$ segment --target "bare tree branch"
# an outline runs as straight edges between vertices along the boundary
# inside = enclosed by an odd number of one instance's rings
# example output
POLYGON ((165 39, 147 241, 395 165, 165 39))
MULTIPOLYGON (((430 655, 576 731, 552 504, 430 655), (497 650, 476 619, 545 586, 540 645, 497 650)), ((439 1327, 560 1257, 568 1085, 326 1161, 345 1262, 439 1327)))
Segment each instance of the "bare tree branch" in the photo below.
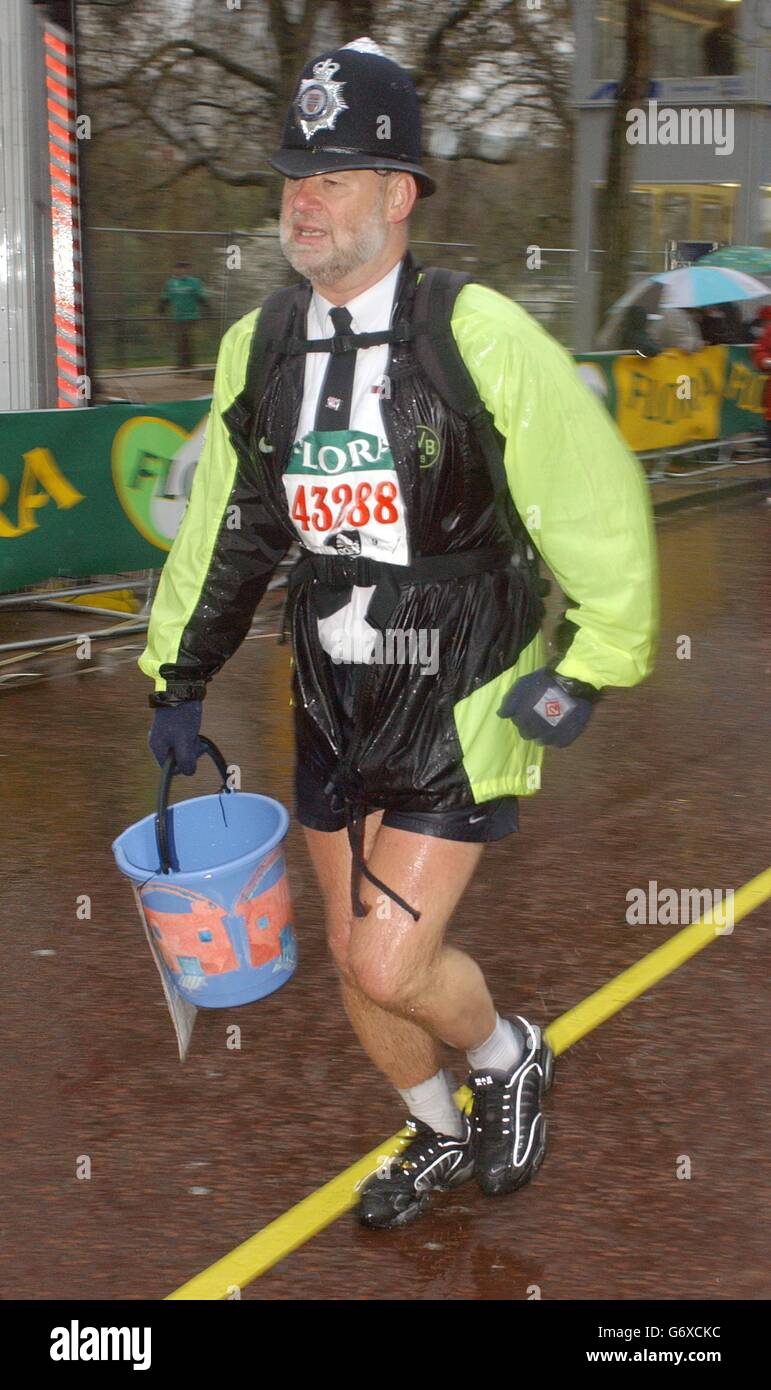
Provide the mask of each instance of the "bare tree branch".
POLYGON ((158 49, 143 57, 135 67, 121 76, 102 82, 90 83, 87 88, 92 93, 125 87, 137 76, 147 72, 149 66, 174 52, 176 61, 191 58, 203 58, 216 64, 225 71, 275 96, 279 94, 279 83, 234 60, 227 55, 205 45, 189 40, 170 40, 158 49))
POLYGON ((221 182, 233 186, 268 186, 277 182, 277 175, 258 171, 241 172, 229 170, 218 164, 214 158, 203 153, 191 158, 166 178, 149 186, 149 192, 165 191, 198 168, 205 168, 221 182))
POLYGON ((467 0, 458 6, 431 31, 426 42, 422 60, 412 74, 419 95, 426 96, 441 76, 441 59, 442 47, 446 36, 479 9, 483 0, 467 0))

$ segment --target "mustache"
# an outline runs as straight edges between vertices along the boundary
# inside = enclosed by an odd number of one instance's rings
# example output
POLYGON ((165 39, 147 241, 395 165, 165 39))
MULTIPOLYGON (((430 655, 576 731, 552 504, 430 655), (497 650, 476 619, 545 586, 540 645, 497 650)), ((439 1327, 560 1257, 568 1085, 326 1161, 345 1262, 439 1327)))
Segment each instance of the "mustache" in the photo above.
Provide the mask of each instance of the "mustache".
POLYGON ((293 231, 301 229, 328 232, 330 228, 307 221, 295 215, 291 215, 281 219, 285 227, 289 230, 293 231))

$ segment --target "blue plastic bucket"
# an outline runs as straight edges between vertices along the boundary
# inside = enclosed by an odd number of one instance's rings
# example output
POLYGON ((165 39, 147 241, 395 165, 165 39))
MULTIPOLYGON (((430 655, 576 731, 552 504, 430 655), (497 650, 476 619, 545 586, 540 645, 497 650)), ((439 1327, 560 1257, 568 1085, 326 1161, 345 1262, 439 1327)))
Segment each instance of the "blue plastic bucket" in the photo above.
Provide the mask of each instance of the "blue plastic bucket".
POLYGON ((222 1008, 253 1002, 274 992, 293 975, 298 960, 283 845, 289 824, 289 813, 280 802, 262 795, 232 791, 226 787, 227 765, 210 739, 200 741, 215 760, 223 778, 222 792, 168 805, 168 789, 174 769, 171 756, 164 767, 157 814, 147 816, 118 835, 112 846, 118 869, 135 884, 145 917, 172 984, 182 997, 198 1007, 222 1008))

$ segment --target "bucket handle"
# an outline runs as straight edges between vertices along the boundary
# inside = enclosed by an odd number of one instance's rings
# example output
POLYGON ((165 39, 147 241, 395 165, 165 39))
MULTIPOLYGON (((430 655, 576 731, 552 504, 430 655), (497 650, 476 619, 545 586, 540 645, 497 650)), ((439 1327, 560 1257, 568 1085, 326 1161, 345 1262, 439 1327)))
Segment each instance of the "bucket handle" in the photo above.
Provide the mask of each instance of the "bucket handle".
MULTIPOLYGON (((166 875, 172 871, 170 861, 168 827, 168 802, 171 780, 177 769, 173 751, 170 750, 163 766, 159 787, 158 804, 155 824, 158 853, 162 872, 166 875)), ((227 786, 228 769, 225 759, 213 741, 204 736, 199 736, 200 752, 206 752, 213 760, 222 779, 221 792, 232 792, 232 788, 227 786)))

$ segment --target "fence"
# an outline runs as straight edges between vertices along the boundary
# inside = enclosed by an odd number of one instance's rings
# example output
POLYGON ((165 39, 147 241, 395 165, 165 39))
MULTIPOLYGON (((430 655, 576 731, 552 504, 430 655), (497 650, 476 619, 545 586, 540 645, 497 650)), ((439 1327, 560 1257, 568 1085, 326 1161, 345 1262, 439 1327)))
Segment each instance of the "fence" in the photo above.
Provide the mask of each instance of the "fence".
MULTIPOLYGON (((175 344, 169 316, 158 311, 162 289, 177 259, 190 260, 193 272, 205 285, 209 297, 203 315, 193 327, 194 362, 198 365, 213 365, 221 335, 236 320, 260 303, 270 290, 295 277, 281 251, 275 224, 251 231, 234 228, 209 232, 89 226, 90 301, 99 307, 89 319, 91 377, 100 378, 142 369, 183 372, 175 363, 175 344)), ((515 299, 565 345, 570 342, 576 250, 568 247, 508 246, 498 255, 485 254, 477 244, 415 239, 411 244, 418 260, 473 272, 479 279, 515 299)), ((639 251, 633 255, 632 272, 639 275, 663 268, 664 258, 639 251)))

